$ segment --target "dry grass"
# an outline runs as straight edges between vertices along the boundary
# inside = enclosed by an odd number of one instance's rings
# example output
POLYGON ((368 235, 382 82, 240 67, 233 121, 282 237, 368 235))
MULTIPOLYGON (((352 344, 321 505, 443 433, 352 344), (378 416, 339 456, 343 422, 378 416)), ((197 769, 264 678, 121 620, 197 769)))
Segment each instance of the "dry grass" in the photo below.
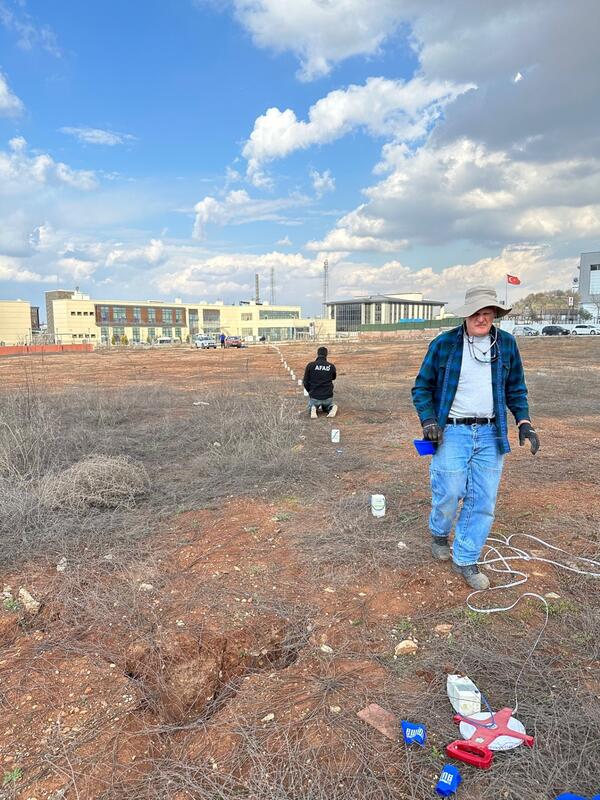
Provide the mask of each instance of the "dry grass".
MULTIPOLYGON (((377 576, 393 572, 396 592, 410 594, 415 570, 425 560, 427 504, 423 499, 424 462, 381 460, 383 443, 400 429, 406 447, 413 420, 406 382, 372 388, 340 384, 341 409, 355 414, 363 437, 354 452, 344 437, 342 454, 327 441, 327 428, 308 424, 296 399, 280 397, 280 386, 267 381, 239 382, 233 390, 201 395, 206 406, 192 406, 192 397, 167 391, 70 392, 54 397, 8 396, 0 409, 0 532, 4 565, 13 568, 22 560, 69 557, 69 571, 52 585, 53 619, 33 653, 41 682, 49 650, 114 662, 123 676, 123 643, 134 641, 148 647, 145 667, 128 678, 142 700, 124 719, 120 742, 131 736, 127 724, 135 721, 150 744, 134 765, 118 762, 116 741, 94 747, 101 730, 92 725, 79 735, 56 736, 48 743, 48 758, 27 781, 45 773, 49 763, 64 776, 65 798, 81 796, 86 773, 101 764, 103 781, 92 797, 104 800, 349 800, 426 800, 445 760, 443 746, 457 736, 444 686, 446 670, 468 672, 496 708, 514 704, 518 676, 518 717, 536 738, 535 748, 498 754, 490 772, 460 766, 464 781, 459 795, 472 800, 547 800, 568 789, 589 797, 598 791, 597 743, 600 738, 598 584, 568 574, 557 576, 560 596, 538 650, 527 658, 543 617, 536 605, 523 605, 511 614, 491 618, 465 612, 463 594, 436 606, 416 604, 410 620, 378 617, 354 630, 327 657, 311 639, 316 625, 327 631, 346 610, 324 613, 315 600, 322 587, 362 581, 377 589, 377 576), (271 499, 292 494, 298 513, 281 535, 301 560, 253 593, 258 617, 283 619, 286 633, 277 656, 224 678, 213 701, 200 714, 167 719, 162 702, 169 665, 160 642, 165 621, 203 607, 211 618, 227 619, 235 590, 199 577, 184 599, 172 599, 151 534, 180 511, 219 506, 228 494, 271 499), (355 717, 356 708, 376 701, 402 718, 426 723, 429 742, 424 750, 390 743, 355 717), (389 500, 385 519, 372 518, 360 468, 389 500), (393 645, 410 631, 420 641, 414 657, 392 659, 393 645), (63 481, 52 502, 40 502, 41 488, 63 481), (138 590, 141 578, 153 582, 158 603, 138 590), (451 636, 436 636, 433 628, 441 621, 453 624, 451 636), (82 465, 101 467, 83 477, 82 465)), ((534 533, 565 531, 597 548, 596 512, 582 508, 557 516, 552 506, 534 505, 535 514, 513 519, 510 496, 500 504, 500 522, 534 533)), ((554 398, 554 377, 530 373, 536 414, 546 411, 570 425, 574 416, 597 428, 591 379, 581 368, 577 374, 585 393, 554 398)), ((582 454, 566 450, 562 460, 511 462, 512 477, 551 496, 553 483, 567 467, 576 478, 591 468, 592 447, 582 454)), ((422 590, 436 597, 447 589, 441 576, 422 590)), ((189 623, 186 631, 202 643, 206 627, 189 623)))

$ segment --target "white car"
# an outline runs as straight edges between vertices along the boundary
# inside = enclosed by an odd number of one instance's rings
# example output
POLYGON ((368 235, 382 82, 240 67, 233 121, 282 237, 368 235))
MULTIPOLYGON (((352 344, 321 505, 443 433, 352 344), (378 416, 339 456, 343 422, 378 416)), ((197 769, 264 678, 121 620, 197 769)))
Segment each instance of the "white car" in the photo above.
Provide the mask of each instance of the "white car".
POLYGON ((194 337, 193 343, 195 347, 199 349, 216 349, 217 345, 215 339, 207 335, 198 335, 194 337))
POLYGON ((600 335, 600 328, 596 326, 585 324, 578 324, 572 327, 571 334, 574 335, 600 335))

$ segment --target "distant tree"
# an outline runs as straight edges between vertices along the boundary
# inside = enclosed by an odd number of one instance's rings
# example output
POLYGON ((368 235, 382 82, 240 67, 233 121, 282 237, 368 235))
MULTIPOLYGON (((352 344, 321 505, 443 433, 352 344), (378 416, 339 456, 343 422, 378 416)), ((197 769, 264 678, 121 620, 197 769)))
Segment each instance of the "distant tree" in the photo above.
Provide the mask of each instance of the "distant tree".
POLYGON ((543 292, 531 293, 514 304, 511 312, 511 316, 522 317, 528 317, 533 320, 540 320, 548 317, 556 318, 562 315, 568 316, 571 311, 579 305, 579 292, 569 292, 562 290, 552 290, 543 292), (569 306, 568 297, 573 297, 573 306, 569 306))
POLYGON ((580 308, 578 314, 580 320, 585 321, 591 320, 594 316, 588 310, 584 308, 580 308))
POLYGON ((120 344, 123 345, 128 345, 129 343, 128 337, 126 335, 122 335, 120 339, 120 344))
POLYGON ((112 345, 116 345, 118 340, 117 341, 117 337, 113 334, 113 335, 111 339, 111 343, 112 345))
POLYGON ((596 319, 600 318, 600 293, 595 293, 590 295, 590 303, 596 306, 596 319))

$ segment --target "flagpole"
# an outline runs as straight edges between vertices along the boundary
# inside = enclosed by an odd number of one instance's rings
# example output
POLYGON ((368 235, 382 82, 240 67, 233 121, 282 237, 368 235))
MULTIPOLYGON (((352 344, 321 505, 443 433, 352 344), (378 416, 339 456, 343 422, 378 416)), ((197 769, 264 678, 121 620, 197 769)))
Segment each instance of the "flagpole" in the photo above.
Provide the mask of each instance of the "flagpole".
POLYGON ((505 277, 505 306, 509 305, 508 304, 508 282, 509 284, 508 278, 508 274, 506 274, 505 277))

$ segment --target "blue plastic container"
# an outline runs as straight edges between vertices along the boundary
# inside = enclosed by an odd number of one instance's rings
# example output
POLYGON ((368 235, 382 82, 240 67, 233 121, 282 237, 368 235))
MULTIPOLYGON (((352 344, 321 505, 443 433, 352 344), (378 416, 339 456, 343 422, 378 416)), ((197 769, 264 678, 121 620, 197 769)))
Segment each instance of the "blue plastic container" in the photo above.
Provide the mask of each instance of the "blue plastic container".
POLYGON ((457 768, 452 765, 445 765, 441 773, 435 788, 436 793, 442 797, 449 797, 457 791, 459 785, 462 781, 462 778, 457 768))
POLYGON ((559 795, 555 800, 587 800, 583 797, 570 792, 566 792, 559 795))
POLYGON ((425 725, 418 723, 412 723, 402 719, 401 724, 404 742, 409 745, 413 743, 416 743, 424 747, 426 736, 426 729, 425 725))
POLYGON ((414 439, 414 445, 419 455, 422 456, 433 455, 436 451, 435 444, 429 440, 419 439, 414 439))

